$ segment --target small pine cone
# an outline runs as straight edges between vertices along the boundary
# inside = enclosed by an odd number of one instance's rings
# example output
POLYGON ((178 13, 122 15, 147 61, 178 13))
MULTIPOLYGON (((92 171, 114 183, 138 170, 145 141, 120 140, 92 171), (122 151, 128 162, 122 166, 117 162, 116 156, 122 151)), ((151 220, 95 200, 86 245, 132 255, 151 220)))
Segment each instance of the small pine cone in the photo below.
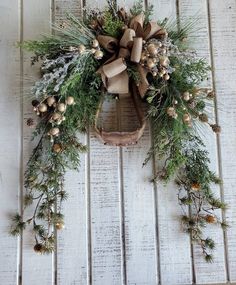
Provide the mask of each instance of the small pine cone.
POLYGON ((55 225, 57 230, 61 230, 64 229, 65 225, 64 226, 64 222, 57 222, 59 223, 55 223, 57 224, 55 225))
POLYGON ((206 222, 212 224, 217 222, 217 220, 215 216, 211 215, 206 215, 205 218, 206 222))
POLYGON ((33 100, 32 103, 33 108, 34 107, 38 107, 40 103, 38 100, 33 100))
POLYGON ((62 147, 61 144, 56 143, 56 144, 53 145, 53 152, 58 153, 60 153, 62 151, 62 147))
POLYGON ((201 187, 202 186, 198 183, 193 183, 191 186, 191 190, 194 191, 199 191, 201 187))
POLYGON ((208 122, 208 116, 204 113, 199 115, 199 119, 200 121, 205 123, 208 122))
POLYGON ((213 125, 211 125, 211 127, 214 133, 215 132, 217 134, 219 134, 221 131, 221 127, 219 125, 215 124, 213 125))
POLYGON ((195 101, 191 101, 188 105, 190 109, 192 109, 193 110, 196 106, 196 102, 195 101))
POLYGON ((216 92, 212 91, 207 94, 207 98, 211 99, 215 98, 215 93, 216 92))
POLYGON ((34 127, 35 123, 33 119, 31 118, 27 119, 27 123, 26 121, 27 126, 32 127, 30 128, 34 127))
POLYGON ((43 253, 44 249, 44 246, 42 244, 38 243, 34 246, 34 250, 35 252, 40 254, 43 253))

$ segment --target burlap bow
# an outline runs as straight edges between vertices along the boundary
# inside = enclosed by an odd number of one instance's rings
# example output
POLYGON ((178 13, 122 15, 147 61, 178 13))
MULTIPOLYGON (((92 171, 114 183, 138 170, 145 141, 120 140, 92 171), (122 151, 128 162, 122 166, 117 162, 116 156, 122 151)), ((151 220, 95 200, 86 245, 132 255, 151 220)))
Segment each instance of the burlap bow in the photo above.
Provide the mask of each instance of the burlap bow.
MULTIPOLYGON (((140 96, 143 98, 148 90, 149 84, 147 80, 147 75, 149 71, 143 67, 140 63, 144 42, 151 38, 159 38, 166 35, 166 31, 159 26, 156 22, 150 22, 144 27, 144 22, 145 18, 143 13, 135 17, 131 20, 129 26, 124 31, 124 33, 120 40, 110 36, 99 35, 97 39, 100 45, 111 54, 111 57, 106 61, 104 65, 100 67, 98 71, 101 75, 104 87, 106 88, 109 93, 118 94, 124 96, 124 94, 128 94, 132 99, 140 125, 140 127, 134 131, 128 132, 117 131, 113 132, 106 131, 98 127, 98 118, 102 107, 103 101, 100 102, 100 105, 97 111, 95 123, 95 131, 98 137, 106 144, 122 146, 133 144, 137 142, 142 135, 144 131, 146 123, 145 115, 141 103, 140 96), (126 61, 130 61, 136 64, 136 67, 140 78, 138 86, 129 78, 126 61)), ((120 16, 125 17, 124 13, 120 12, 120 16)))
POLYGON ((129 77, 127 71, 126 59, 130 61, 137 64, 137 70, 140 76, 140 82, 138 88, 141 97, 144 97, 146 93, 149 86, 147 79, 146 79, 148 71, 143 67, 139 64, 140 62, 143 46, 143 41, 147 41, 148 39, 153 38, 159 37, 165 34, 165 30, 160 27, 156 22, 150 22, 144 27, 144 21, 145 19, 144 14, 139 14, 133 18, 130 22, 129 27, 126 28, 122 37, 119 42, 116 38, 109 36, 99 35, 97 39, 100 45, 107 51, 111 53, 111 57, 105 63, 98 71, 100 73, 105 87, 109 93, 124 94, 129 93, 129 77))

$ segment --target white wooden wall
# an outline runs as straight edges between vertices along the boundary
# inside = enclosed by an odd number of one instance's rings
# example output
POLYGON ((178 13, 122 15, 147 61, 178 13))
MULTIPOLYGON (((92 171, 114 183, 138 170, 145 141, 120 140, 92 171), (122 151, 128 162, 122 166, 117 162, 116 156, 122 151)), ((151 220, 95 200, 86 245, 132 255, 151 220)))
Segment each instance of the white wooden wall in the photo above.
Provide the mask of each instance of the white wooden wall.
MULTIPOLYGON (((199 56, 205 57, 213 67, 208 84, 213 86, 216 91, 217 99, 215 109, 211 110, 213 116, 222 126, 223 131, 219 139, 209 134, 204 138, 211 154, 212 167, 224 180, 223 186, 214 190, 230 207, 226 216, 231 226, 225 235, 219 228, 212 227, 210 231, 217 244, 214 263, 206 264, 198 247, 191 244, 188 236, 181 231, 179 216, 181 212, 178 205, 175 187, 171 184, 165 188, 160 184, 154 186, 148 181, 154 170, 158 168, 158 161, 153 161, 146 167, 142 169, 142 163, 151 143, 151 134, 148 126, 145 134, 136 146, 120 148, 104 146, 97 140, 92 132, 88 135, 80 135, 82 141, 88 145, 90 150, 82 159, 80 172, 68 172, 66 178, 66 187, 71 196, 64 206, 66 228, 57 235, 57 249, 54 255, 37 256, 32 249, 34 242, 30 232, 25 232, 21 240, 8 236, 9 214, 21 208, 21 199, 23 191, 23 174, 26 162, 34 145, 30 140, 31 130, 25 127, 27 118, 31 117, 30 96, 30 86, 38 75, 38 67, 30 67, 30 55, 14 47, 17 41, 40 38, 40 34, 50 32, 49 22, 62 20, 68 10, 80 16, 82 0, 0 0, 0 285, 83 285, 87 284, 102 285, 151 285, 236 284, 236 194, 235 190, 236 178, 236 35, 236 0, 151 0, 147 2, 154 4, 155 18, 162 19, 169 16, 184 18, 197 15, 200 17, 199 26, 203 28, 197 32, 194 43, 199 52, 199 56)), ((114 111, 104 114, 111 126, 118 125, 124 129, 130 127, 135 118, 129 109, 129 102, 123 102, 118 106, 109 106, 114 111), (117 108, 127 118, 126 122, 118 122, 114 112, 117 108)), ((88 0, 87 5, 101 7, 105 5, 105 0, 88 0)), ((118 4, 128 7, 132 4, 132 0, 119 0, 118 4)))

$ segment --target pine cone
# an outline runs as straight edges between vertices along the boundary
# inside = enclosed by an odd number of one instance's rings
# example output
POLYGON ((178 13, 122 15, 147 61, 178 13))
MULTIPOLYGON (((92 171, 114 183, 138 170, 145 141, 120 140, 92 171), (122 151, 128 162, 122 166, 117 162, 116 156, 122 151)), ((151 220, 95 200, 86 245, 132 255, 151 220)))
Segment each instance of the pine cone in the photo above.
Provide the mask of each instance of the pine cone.
POLYGON ((44 250, 44 248, 42 244, 38 243, 34 246, 34 251, 37 253, 42 253, 44 250))
POLYGON ((33 119, 31 118, 27 119, 27 123, 26 121, 27 126, 32 127, 30 128, 34 127, 35 123, 33 119))
POLYGON ((215 93, 216 92, 212 91, 207 94, 207 98, 211 99, 215 98, 215 93))
POLYGON ((219 125, 215 124, 213 125, 211 125, 211 127, 214 133, 215 132, 217 134, 219 134, 221 131, 221 127, 219 125))
POLYGON ((205 113, 199 115, 199 119, 200 121, 205 123, 208 122, 208 118, 207 114, 203 114, 205 113))
POLYGON ((210 224, 215 223, 217 222, 217 221, 216 217, 212 215, 207 215, 205 218, 205 219, 207 223, 212 223, 210 224))

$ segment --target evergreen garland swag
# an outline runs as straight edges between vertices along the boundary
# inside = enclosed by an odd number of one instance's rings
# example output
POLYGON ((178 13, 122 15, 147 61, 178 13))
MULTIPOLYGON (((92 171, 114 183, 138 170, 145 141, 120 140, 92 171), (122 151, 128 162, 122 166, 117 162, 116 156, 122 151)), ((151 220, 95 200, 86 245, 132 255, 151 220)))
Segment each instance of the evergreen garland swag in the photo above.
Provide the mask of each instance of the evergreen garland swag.
POLYGON ((208 153, 199 134, 200 126, 209 126, 217 135, 221 130, 217 124, 211 123, 207 110, 214 100, 214 92, 207 88, 197 87, 207 78, 209 67, 205 60, 197 57, 195 52, 188 48, 188 35, 194 31, 195 23, 186 23, 181 27, 166 20, 160 23, 151 20, 152 6, 144 11, 141 2, 135 3, 128 13, 122 8, 118 9, 113 1, 109 0, 105 11, 86 10, 84 20, 79 19, 69 13, 66 21, 59 26, 54 26, 56 33, 45 37, 38 41, 27 41, 22 44, 23 48, 34 53, 31 64, 41 61, 41 79, 35 83, 32 92, 35 98, 32 102, 33 108, 39 119, 36 127, 33 119, 27 120, 27 125, 34 128, 33 139, 38 137, 39 141, 28 162, 25 174, 25 184, 24 209, 31 205, 35 207, 31 217, 24 220, 23 213, 14 215, 11 230, 12 235, 19 235, 27 226, 31 226, 35 237, 34 250, 39 253, 51 253, 54 249, 55 231, 64 228, 61 204, 69 196, 64 189, 64 177, 67 169, 78 169, 80 164, 80 154, 86 152, 86 147, 78 140, 77 131, 85 132, 88 126, 95 127, 97 134, 103 142, 115 145, 126 145, 136 143, 142 134, 147 117, 151 121, 153 136, 153 145, 147 155, 144 165, 154 156, 163 163, 152 181, 161 180, 166 183, 174 176, 176 184, 178 201, 183 210, 182 223, 184 230, 189 233, 192 241, 200 245, 206 261, 211 262, 213 258, 212 254, 215 244, 212 238, 206 236, 205 227, 209 224, 217 224, 226 229, 227 223, 217 216, 217 209, 225 210, 226 205, 213 194, 212 185, 221 183, 220 179, 210 170, 208 153), (124 93, 130 93, 135 99, 141 127, 134 133, 105 132, 97 127, 98 114, 105 96, 114 100, 118 96, 122 98, 124 93), (147 113, 143 115, 140 107, 140 101, 148 106, 147 113))

